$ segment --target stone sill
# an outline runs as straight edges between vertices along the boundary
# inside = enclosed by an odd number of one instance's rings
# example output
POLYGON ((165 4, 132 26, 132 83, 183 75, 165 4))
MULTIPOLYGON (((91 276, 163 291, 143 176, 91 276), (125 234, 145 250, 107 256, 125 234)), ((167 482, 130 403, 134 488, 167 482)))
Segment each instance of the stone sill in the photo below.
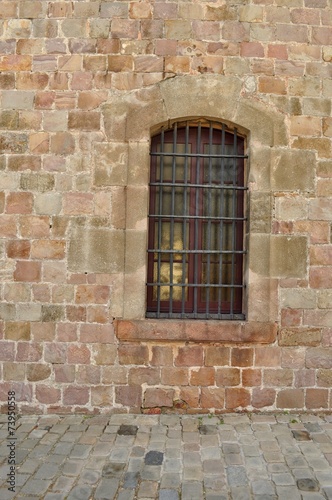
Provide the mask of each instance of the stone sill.
POLYGON ((119 340, 126 341, 180 341, 203 342, 217 342, 241 344, 252 343, 269 344, 275 342, 277 335, 277 323, 244 322, 240 321, 192 320, 171 320, 165 319, 155 320, 151 319, 133 320, 125 320, 119 319, 114 322, 116 336, 119 340))

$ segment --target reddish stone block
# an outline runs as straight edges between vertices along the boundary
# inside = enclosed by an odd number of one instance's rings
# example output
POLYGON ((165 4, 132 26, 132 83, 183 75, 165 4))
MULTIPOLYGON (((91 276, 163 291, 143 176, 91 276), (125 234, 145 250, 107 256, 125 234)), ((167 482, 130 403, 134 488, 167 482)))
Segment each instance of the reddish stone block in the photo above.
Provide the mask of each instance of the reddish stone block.
POLYGON ((17 230, 17 226, 16 217, 11 215, 1 215, 0 218, 0 232, 3 238, 17 237, 16 236, 17 230))
POLYGON ((70 88, 73 90, 78 90, 82 91, 87 90, 91 90, 93 87, 93 78, 94 76, 92 72, 75 72, 72 77, 70 88))
POLYGON ((286 85, 286 81, 283 79, 277 77, 271 76, 263 76, 259 77, 259 82, 258 89, 261 93, 285 95, 287 92, 286 85))
POLYGON ((282 369, 265 369, 264 371, 263 382, 265 386, 279 387, 283 387, 292 386, 293 382, 293 370, 284 368, 282 369))
POLYGON ((111 24, 111 38, 128 39, 137 39, 139 31, 139 21, 135 20, 120 19, 114 18, 111 24))
POLYGON ((13 258, 20 259, 29 258, 30 254, 30 242, 27 240, 12 240, 8 242, 7 241, 6 247, 7 257, 9 258, 13 258))
POLYGON ((50 221, 49 217, 45 216, 23 216, 19 218, 20 228, 20 232, 22 237, 35 239, 36 238, 44 238, 49 236, 50 230, 50 221))
POLYGON ((225 347, 211 346, 207 346, 205 352, 205 365, 208 366, 220 366, 229 365, 230 363, 230 349, 225 347))
POLYGON ((54 343, 45 343, 44 358, 45 362, 51 363, 54 364, 63 364, 67 362, 67 345, 62 343, 56 343, 52 342, 54 343))
POLYGON ((74 405, 72 404, 84 405, 88 403, 90 394, 89 393, 90 391, 88 387, 73 386, 69 386, 71 387, 64 388, 63 395, 63 404, 66 405, 74 405))
POLYGON ((137 72, 149 73, 154 72, 162 72, 163 70, 163 66, 164 62, 162 57, 160 57, 153 55, 146 55, 142 56, 136 56, 134 60, 134 70, 137 72))
POLYGON ((112 406, 113 402, 113 387, 111 386, 106 386, 102 385, 104 386, 92 387, 91 390, 91 404, 95 406, 101 406, 103 407, 108 406, 112 406))
POLYGON ((94 346, 93 353, 93 357, 95 364, 100 365, 113 365, 115 362, 117 351, 116 346, 114 345, 96 345, 98 346, 94 346))
POLYGON ((25 156, 20 155, 16 155, 8 158, 8 170, 13 171, 23 171, 27 170, 32 171, 36 171, 40 170, 41 166, 41 158, 38 156, 27 155, 25 156))
POLYGON ((86 320, 86 307, 80 306, 67 306, 66 308, 66 312, 67 320, 71 322, 85 322, 86 320))
POLYGON ((74 342, 78 340, 77 330, 78 328, 76 324, 68 323, 57 323, 56 328, 57 336, 57 340, 60 342, 74 342))
POLYGON ((299 370, 295 372, 295 381, 294 385, 298 388, 303 387, 311 387, 315 385, 316 385, 316 373, 315 375, 316 370, 304 369, 303 370, 299 370))
POLYGON ((226 388, 225 392, 226 400, 225 398, 226 403, 225 405, 226 409, 233 410, 240 408, 245 408, 250 405, 250 394, 248 390, 240 388, 226 388))
MULTIPOLYGON (((199 407, 200 395, 200 389, 196 387, 181 387, 179 393, 179 399, 185 403, 190 409, 194 409, 199 407)), ((204 390, 206 389, 201 389, 204 390)))
POLYGON ((50 148, 51 152, 55 154, 66 155, 73 154, 75 150, 75 141, 74 137, 71 133, 67 132, 56 132, 51 138, 51 143, 50 148))
POLYGON ((186 346, 178 348, 178 353, 175 359, 175 366, 203 366, 203 346, 186 346))
POLYGON ((296 345, 305 346, 317 346, 321 344, 322 337, 322 333, 320 328, 299 327, 301 328, 285 328, 280 331, 279 345, 286 346, 298 346, 296 345))
POLYGON ((155 54, 158 56, 175 56, 177 53, 177 40, 158 39, 155 42, 155 54))
POLYGON ((261 385, 262 377, 262 371, 259 369, 243 369, 242 372, 242 385, 245 387, 255 386, 259 386, 261 385))
POLYGON ((160 383, 160 370, 156 368, 146 367, 129 368, 129 376, 128 381, 129 385, 143 385, 141 384, 155 385, 160 383))
POLYGON ((259 347, 255 349, 255 366, 259 366, 276 367, 280 366, 281 357, 281 353, 280 348, 276 347, 259 347))
POLYGON ((171 347, 165 346, 152 346, 152 358, 150 364, 156 366, 163 366, 172 365, 173 363, 173 352, 171 347))
POLYGON ((63 210, 65 215, 76 215, 91 214, 93 211, 93 194, 87 193, 67 193, 64 197, 63 210))
POLYGON ((252 394, 252 406, 255 408, 259 409, 261 408, 273 406, 275 402, 276 392, 276 390, 271 388, 254 388, 252 394))
POLYGON ((0 58, 0 71, 3 72, 7 71, 16 72, 27 71, 31 71, 32 59, 30 55, 16 55, 5 55, 0 58))
POLYGON ((306 389, 305 401, 305 405, 307 409, 327 409, 328 407, 329 393, 328 389, 314 389, 316 388, 308 389, 310 388, 306 389))
POLYGON ((149 361, 149 356, 148 347, 145 345, 141 345, 121 344, 118 349, 119 363, 122 365, 147 365, 149 361))
POLYGON ((80 341, 83 343, 114 343, 114 332, 113 325, 107 324, 109 325, 94 325, 82 324, 80 330, 80 341))
POLYGON ((14 361, 15 355, 15 342, 13 342, 1 340, 0 360, 1 361, 14 361))
POLYGON ((86 310, 87 312, 87 322, 92 323, 99 323, 104 324, 109 322, 109 308, 106 306, 88 306, 86 310))
POLYGON ((232 348, 231 353, 231 365, 234 366, 242 367, 251 366, 253 365, 253 349, 247 348, 232 348))
POLYGON ((32 242, 31 253, 32 258, 43 259, 63 259, 65 256, 65 242, 60 240, 37 240, 32 242))
POLYGON ((165 71, 169 72, 178 73, 188 73, 190 69, 190 58, 186 56, 169 56, 168 54, 165 58, 165 71))
POLYGON ((84 303, 105 304, 109 301, 109 287, 100 285, 79 285, 76 289, 75 303, 79 303, 84 304, 84 303))
POLYGON ((199 370, 193 369, 191 371, 190 380, 190 384, 194 386, 211 386, 215 385, 215 369, 213 368, 204 367, 202 368, 197 369, 199 370))
POLYGON ((201 408, 206 409, 224 409, 225 401, 225 389, 219 388, 211 388, 203 387, 201 390, 201 399, 200 404, 201 408))
POLYGON ((216 371, 216 385, 219 386, 235 386, 240 384, 240 370, 237 368, 218 368, 216 371))
POLYGON ((90 363, 90 358, 91 354, 89 349, 87 346, 83 345, 69 345, 68 350, 68 363, 77 364, 86 364, 90 363))
POLYGON ((40 403, 47 404, 53 404, 59 402, 61 397, 61 393, 60 389, 53 388, 48 385, 44 385, 38 384, 36 387, 36 398, 40 403))
POLYGON ((310 249, 310 264, 314 266, 327 266, 332 265, 332 245, 322 245, 324 246, 318 245, 320 246, 311 246, 310 249))
POLYGON ((188 368, 172 367, 165 367, 161 369, 161 383, 166 385, 175 386, 185 385, 189 385, 189 372, 188 368))
POLYGON ((144 395, 144 401, 143 405, 145 408, 164 407, 172 407, 174 398, 174 389, 151 388, 147 388, 144 395))
POLYGON ((115 387, 115 403, 133 408, 141 407, 142 403, 142 388, 138 386, 122 386, 118 387, 115 387))
POLYGON ((48 323, 36 322, 32 322, 31 325, 31 338, 36 342, 45 342, 43 341, 52 342, 55 338, 55 323, 47 322, 48 323))
POLYGON ((319 368, 332 369, 332 348, 326 348, 320 347, 322 348, 316 347, 318 348, 308 348, 306 352, 306 368, 319 368))
POLYGON ((241 44, 240 53, 241 57, 264 57, 264 48, 262 44, 258 42, 242 42, 241 44))
POLYGON ((128 370, 126 367, 118 366, 103 366, 105 367, 101 367, 102 371, 102 382, 108 384, 123 384, 127 385, 128 383, 128 370))
POLYGON ((299 409, 304 408, 304 390, 300 389, 285 389, 280 391, 277 395, 277 399, 276 404, 277 408, 282 409, 299 409))
POLYGON ((99 366, 80 365, 76 367, 76 380, 77 384, 90 384, 95 385, 100 383, 101 377, 101 370, 100 366, 99 366))
POLYGON ((29 363, 26 370, 27 372, 27 380, 31 382, 39 381, 41 380, 45 380, 49 378, 51 374, 51 368, 47 365, 43 364, 39 364, 29 363))
POLYGON ((141 35, 143 40, 154 40, 159 38, 163 38, 163 22, 158 20, 142 20, 141 23, 141 35))
POLYGON ((207 40, 220 41, 220 23, 216 21, 205 21, 195 20, 192 22, 193 38, 200 40, 207 40))
POLYGON ((284 326, 299 326, 302 324, 303 310, 301 309, 293 309, 287 308, 281 310, 281 325, 284 326))
POLYGON ((42 263, 38 262, 18 261, 16 264, 16 268, 14 272, 14 281, 26 281, 31 282, 40 281, 41 277, 41 264, 42 263))
POLYGON ((54 368, 54 372, 55 382, 62 383, 73 383, 75 380, 75 366, 71 365, 72 366, 66 365, 55 365, 54 368))
POLYGON ((300 369, 304 368, 305 362, 305 352, 301 347, 299 348, 294 348, 288 347, 284 349, 282 349, 282 361, 281 366, 284 368, 300 369))
POLYGON ((33 197, 32 193, 18 192, 16 193, 10 193, 7 197, 7 207, 6 212, 10 214, 28 214, 32 212, 33 202, 33 197))
POLYGON ((288 58, 287 45, 285 44, 269 44, 268 47, 267 57, 278 59, 281 60, 287 60, 288 58))
POLYGON ((38 361, 42 358, 43 349, 42 345, 38 343, 23 342, 19 342, 17 345, 16 361, 38 361))

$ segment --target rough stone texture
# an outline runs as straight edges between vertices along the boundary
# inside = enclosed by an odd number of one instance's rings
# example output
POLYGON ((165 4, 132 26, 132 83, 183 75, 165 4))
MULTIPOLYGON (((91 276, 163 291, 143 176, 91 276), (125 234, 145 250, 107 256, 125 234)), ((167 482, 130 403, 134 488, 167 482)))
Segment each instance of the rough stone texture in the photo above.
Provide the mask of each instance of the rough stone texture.
POLYGON ((15 385, 20 410, 42 412, 162 411, 206 411, 298 409, 331 410, 331 291, 332 287, 331 228, 332 199, 331 38, 329 2, 322 0, 205 2, 128 2, 14 1, 2 1, 0 35, 0 79, 1 101, 0 124, 0 255, 1 289, 0 318, 1 360, 0 383, 15 385), (248 191, 245 206, 248 256, 245 265, 244 321, 145 320, 146 255, 150 136, 177 121, 198 118, 211 119, 236 128, 246 139, 248 191))

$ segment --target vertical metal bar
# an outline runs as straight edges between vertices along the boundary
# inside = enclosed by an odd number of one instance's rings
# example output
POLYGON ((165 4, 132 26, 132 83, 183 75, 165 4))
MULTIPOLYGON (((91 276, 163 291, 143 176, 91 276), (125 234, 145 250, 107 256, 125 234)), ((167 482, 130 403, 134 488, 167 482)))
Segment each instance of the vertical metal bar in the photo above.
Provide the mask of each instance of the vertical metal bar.
MULTIPOLYGON (((200 200, 199 193, 199 188, 196 187, 195 190, 195 224, 194 245, 194 249, 196 252, 194 256, 194 285, 198 284, 198 253, 197 255, 198 245, 199 223, 197 216, 199 216, 201 207, 199 205, 200 200)), ((196 177, 195 182, 200 184, 200 162, 201 158, 199 157, 201 146, 201 121, 198 125, 197 135, 196 154, 197 154, 196 161, 196 177)), ((198 309, 198 287, 194 286, 194 317, 197 317, 198 309)))
MULTIPOLYGON (((159 203, 158 226, 158 250, 161 250, 162 242, 162 218, 163 202, 162 198, 163 196, 163 189, 162 185, 163 181, 164 169, 164 159, 163 155, 160 155, 160 175, 159 198, 159 203)), ((161 287, 160 283, 161 275, 161 252, 158 252, 157 273, 157 317, 160 317, 160 310, 161 306, 160 302, 161 296, 161 287)), ((160 152, 163 153, 164 151, 164 128, 161 132, 161 137, 160 152)))
MULTIPOLYGON (((235 273, 235 261, 236 241, 236 225, 235 221, 236 213, 236 191, 233 187, 232 194, 232 241, 231 278, 231 285, 230 314, 232 318, 234 311, 234 295, 235 273)), ((236 185, 237 163, 237 157, 236 159, 237 151, 237 130, 235 127, 233 138, 233 155, 234 153, 233 164, 232 181, 234 188, 236 185)))
MULTIPOLYGON (((189 127, 188 122, 186 122, 185 135, 185 144, 184 179, 184 184, 185 184, 183 197, 183 248, 184 252, 182 255, 182 284, 186 283, 187 268, 186 263, 188 254, 184 253, 187 248, 187 217, 186 219, 187 212, 188 176, 188 160, 189 136, 189 127)), ((183 316, 185 312, 185 306, 186 288, 184 285, 182 288, 181 311, 183 316)), ((189 261, 188 264, 189 267, 189 261)))
MULTIPOLYGON (((174 261, 174 253, 171 251, 174 251, 174 217, 172 217, 170 221, 170 251, 171 249, 170 258, 170 291, 169 302, 170 306, 169 309, 169 313, 172 314, 173 310, 173 281, 174 275, 173 271, 174 261)), ((175 180, 176 160, 176 156, 173 154, 176 153, 177 147, 177 124, 175 122, 173 130, 173 137, 172 154, 173 152, 172 161, 172 171, 171 202, 171 215, 174 216, 175 214, 175 180)))
MULTIPOLYGON (((208 190, 208 214, 209 220, 208 218, 207 237, 207 252, 208 250, 207 259, 207 277, 206 300, 206 315, 208 316, 210 309, 210 283, 211 261, 211 256, 210 252, 211 248, 211 215, 212 217, 211 210, 211 187, 208 190)), ((212 152, 212 148, 213 130, 212 124, 210 121, 209 134, 209 151, 208 178, 208 182, 211 186, 212 182, 212 160, 211 156, 212 152)))
MULTIPOLYGON (((222 286, 223 278, 222 280, 223 262, 223 254, 221 253, 223 249, 223 222, 224 221, 220 220, 220 224, 219 233, 220 237, 219 250, 220 251, 219 258, 219 278, 218 299, 218 315, 220 315, 222 311, 222 286)), ((222 124, 221 145, 221 155, 225 154, 225 126, 226 125, 222 124)), ((220 202, 220 216, 224 215, 224 189, 225 188, 221 187, 220 202)), ((221 169, 220 172, 220 181, 222 187, 224 183, 224 162, 225 160, 222 155, 220 164, 221 169)))

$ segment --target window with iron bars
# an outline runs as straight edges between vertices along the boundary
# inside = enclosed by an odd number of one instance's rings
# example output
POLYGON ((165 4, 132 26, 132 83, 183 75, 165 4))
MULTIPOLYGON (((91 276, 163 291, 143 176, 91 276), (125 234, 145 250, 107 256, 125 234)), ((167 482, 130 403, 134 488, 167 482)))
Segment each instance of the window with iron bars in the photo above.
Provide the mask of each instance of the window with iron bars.
POLYGON ((165 130, 152 138, 151 153, 147 292, 147 317, 162 318, 223 319, 244 319, 243 306, 245 238, 245 169, 244 138, 240 136, 235 128, 230 130, 227 125, 203 121, 175 123, 171 129, 165 130))

